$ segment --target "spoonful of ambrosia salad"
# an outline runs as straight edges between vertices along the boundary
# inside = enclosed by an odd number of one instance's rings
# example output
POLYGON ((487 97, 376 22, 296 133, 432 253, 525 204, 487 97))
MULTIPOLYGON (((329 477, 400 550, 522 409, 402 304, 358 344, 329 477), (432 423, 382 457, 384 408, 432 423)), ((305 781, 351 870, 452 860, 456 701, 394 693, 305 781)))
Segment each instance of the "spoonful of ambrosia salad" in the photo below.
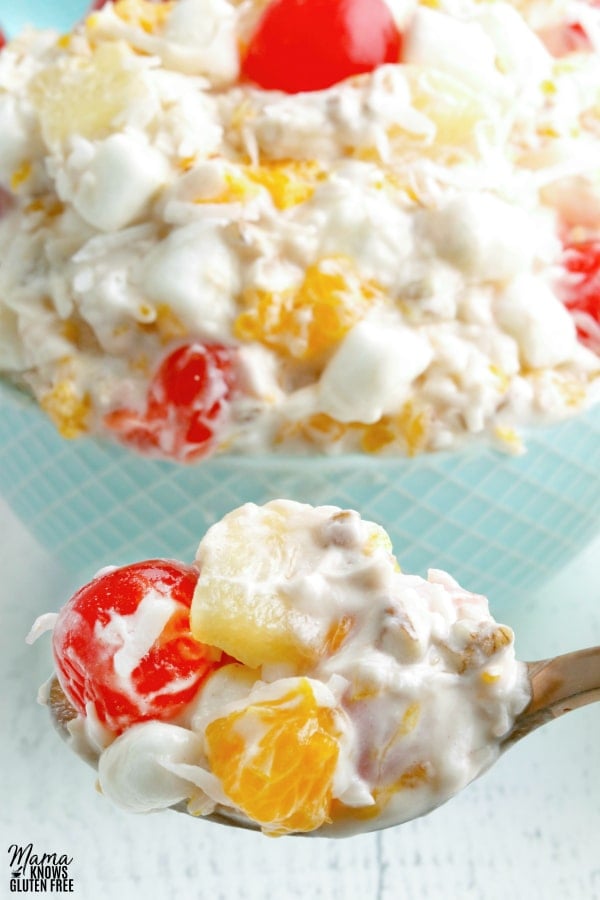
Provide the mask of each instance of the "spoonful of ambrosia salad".
POLYGON ((118 805, 135 813, 173 807, 195 815, 276 835, 299 833, 347 835, 395 825, 426 813, 450 798, 490 766, 506 746, 549 718, 600 697, 600 648, 541 663, 522 663, 515 660, 512 630, 491 618, 485 597, 465 591, 446 573, 430 569, 427 580, 401 572, 385 530, 352 511, 277 499, 263 506, 245 504, 211 527, 202 540, 193 566, 159 559, 103 570, 58 612, 38 618, 28 640, 52 627, 56 676, 42 693, 59 728, 74 750, 97 766, 101 791, 118 805))

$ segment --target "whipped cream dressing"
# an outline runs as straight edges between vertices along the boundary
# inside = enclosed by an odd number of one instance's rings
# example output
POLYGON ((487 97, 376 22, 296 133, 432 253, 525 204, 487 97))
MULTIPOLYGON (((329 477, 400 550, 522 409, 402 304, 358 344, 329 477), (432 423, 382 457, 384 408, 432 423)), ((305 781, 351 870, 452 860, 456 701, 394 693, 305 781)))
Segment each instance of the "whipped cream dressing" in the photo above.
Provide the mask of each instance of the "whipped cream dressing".
MULTIPOLYGON (((290 95, 239 82, 239 43, 250 38, 262 5, 245 0, 184 0, 157 8, 140 0, 121 0, 92 15, 69 36, 29 30, 0 53, 0 183, 14 198, 0 220, 0 373, 31 391, 67 438, 83 433, 114 437, 105 416, 123 407, 144 412, 149 379, 171 348, 192 340, 235 347, 238 391, 210 450, 249 452, 368 452, 410 454, 460 445, 470 437, 492 437, 512 453, 521 448, 515 429, 577 413, 599 399, 597 327, 584 345, 568 312, 560 295, 562 240, 597 237, 600 231, 600 186, 597 178, 600 9, 577 3, 480 4, 472 0, 441 0, 435 10, 411 0, 388 3, 404 36, 402 60, 319 91, 290 95), (560 56, 553 55, 551 35, 579 23, 590 44, 560 56), (334 292, 342 325, 328 333, 326 302, 334 292)), ((153 451, 170 456, 174 442, 167 435, 153 451)))

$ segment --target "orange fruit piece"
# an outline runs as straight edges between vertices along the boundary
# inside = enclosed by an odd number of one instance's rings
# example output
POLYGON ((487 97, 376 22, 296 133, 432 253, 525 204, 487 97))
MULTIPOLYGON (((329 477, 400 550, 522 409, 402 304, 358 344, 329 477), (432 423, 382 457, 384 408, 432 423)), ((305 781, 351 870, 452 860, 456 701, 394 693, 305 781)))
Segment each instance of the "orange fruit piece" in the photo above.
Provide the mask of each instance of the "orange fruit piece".
POLYGON ((245 292, 242 299, 246 307, 236 320, 234 326, 235 335, 241 340, 261 342, 285 356, 303 360, 313 360, 330 351, 340 342, 356 323, 362 319, 381 293, 376 283, 362 280, 351 259, 342 256, 324 258, 307 268, 303 281, 298 288, 272 292, 259 289, 251 289, 245 292))
POLYGON ((235 805, 271 835, 311 831, 331 820, 332 784, 339 753, 338 730, 335 710, 318 704, 309 680, 303 677, 294 680, 295 685, 281 697, 252 703, 210 723, 205 730, 207 754, 212 771, 220 780, 225 792, 235 805))

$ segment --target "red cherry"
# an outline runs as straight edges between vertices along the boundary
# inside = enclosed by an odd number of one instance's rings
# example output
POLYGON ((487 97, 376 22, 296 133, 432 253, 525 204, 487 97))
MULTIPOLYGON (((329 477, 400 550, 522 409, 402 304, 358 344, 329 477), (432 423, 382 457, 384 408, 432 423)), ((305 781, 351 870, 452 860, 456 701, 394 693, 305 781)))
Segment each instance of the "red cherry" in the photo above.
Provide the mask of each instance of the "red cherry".
POLYGON ((266 89, 274 89, 292 93, 324 89, 351 76, 370 71, 383 64, 398 62, 401 49, 401 37, 385 0, 273 0, 262 14, 242 61, 242 73, 249 80, 266 89))
POLYGON ((600 239, 594 239, 582 242, 570 244, 565 247, 563 264, 567 273, 561 284, 561 292, 563 300, 568 309, 572 311, 576 319, 578 333, 582 341, 587 344, 592 344, 599 350, 600 332, 600 239))
POLYGON ((209 452, 226 420, 231 398, 235 388, 235 349, 219 345, 206 345, 196 342, 180 346, 164 359, 151 381, 148 389, 146 410, 142 414, 129 409, 118 409, 105 416, 105 424, 118 435, 120 440, 142 452, 184 461, 198 459, 209 452))
POLYGON ((2 30, 0 28, 0 49, 5 46, 6 43, 6 39, 4 34, 2 30))
POLYGON ((190 635, 189 609, 199 573, 197 569, 174 561, 150 560, 107 571, 80 589, 60 611, 53 633, 53 650, 59 680, 68 699, 82 715, 89 714, 89 704, 93 705, 98 718, 112 731, 118 733, 136 722, 152 719, 168 720, 178 713, 192 699, 205 679, 220 663, 220 652, 198 642, 190 635))
POLYGON ((579 23, 569 22, 562 22, 542 30, 540 36, 548 51, 556 58, 560 58, 575 52, 590 52, 593 48, 587 33, 579 23))

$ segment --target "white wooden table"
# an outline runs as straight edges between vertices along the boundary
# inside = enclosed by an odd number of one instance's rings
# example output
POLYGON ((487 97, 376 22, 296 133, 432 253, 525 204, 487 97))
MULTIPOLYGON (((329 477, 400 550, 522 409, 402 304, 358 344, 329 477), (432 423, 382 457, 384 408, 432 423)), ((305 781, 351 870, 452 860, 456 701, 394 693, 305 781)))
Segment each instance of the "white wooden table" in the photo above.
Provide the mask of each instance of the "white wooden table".
MULTIPOLYGON (((0 500, 0 660, 1 696, 0 897, 10 896, 9 846, 33 844, 34 853, 67 853, 74 892, 46 894, 90 900, 167 900, 179 896, 196 900, 291 900, 295 898, 355 900, 597 900, 600 896, 600 705, 585 708, 539 731, 505 755, 490 772, 453 801, 422 820, 385 832, 346 840, 291 838, 271 839, 250 833, 236 832, 171 813, 136 816, 115 809, 94 790, 94 773, 67 751, 49 725, 47 711, 35 704, 36 690, 52 670, 47 637, 30 648, 23 640, 36 614, 57 609, 77 585, 34 541, 0 500)), ((519 658, 532 659, 600 642, 600 539, 537 596, 527 596, 498 616, 516 630, 519 658)))

